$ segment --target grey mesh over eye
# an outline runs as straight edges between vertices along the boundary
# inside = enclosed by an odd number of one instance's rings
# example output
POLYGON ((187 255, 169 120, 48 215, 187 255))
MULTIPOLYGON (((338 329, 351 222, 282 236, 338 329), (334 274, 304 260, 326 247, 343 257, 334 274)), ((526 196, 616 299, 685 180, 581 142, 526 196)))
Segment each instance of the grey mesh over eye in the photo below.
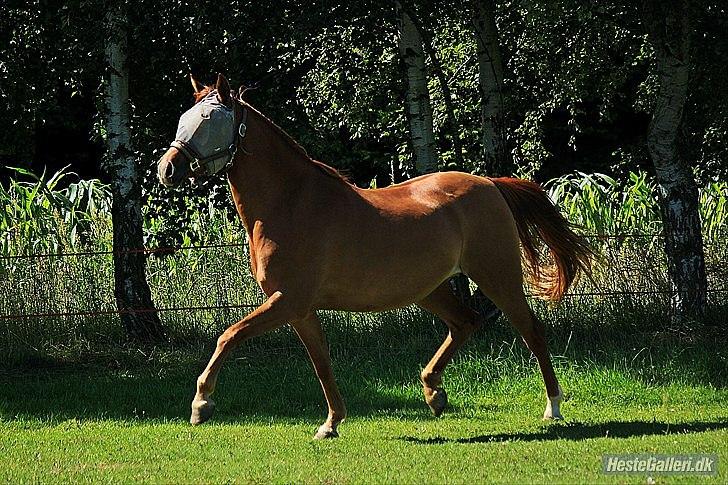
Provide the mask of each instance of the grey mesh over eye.
POLYGON ((218 153, 227 155, 227 151, 234 140, 236 131, 234 126, 235 122, 233 110, 218 101, 217 91, 213 91, 202 100, 182 115, 179 121, 177 132, 175 137, 176 141, 182 142, 197 158, 206 159, 211 157, 218 153))

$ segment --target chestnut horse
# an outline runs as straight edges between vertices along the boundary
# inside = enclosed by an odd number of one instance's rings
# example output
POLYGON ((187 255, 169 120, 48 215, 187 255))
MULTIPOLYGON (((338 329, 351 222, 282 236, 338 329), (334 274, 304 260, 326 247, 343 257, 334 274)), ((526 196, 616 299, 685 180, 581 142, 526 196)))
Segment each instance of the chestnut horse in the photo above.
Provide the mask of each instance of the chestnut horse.
POLYGON ((158 162, 158 175, 164 186, 173 186, 196 176, 209 176, 226 168, 233 201, 248 234, 251 271, 268 300, 228 329, 219 338, 210 362, 198 378, 190 422, 197 425, 211 418, 215 405, 211 397, 223 360, 243 341, 290 323, 307 349, 328 405, 328 417, 315 434, 316 438, 337 437, 337 427, 346 416, 345 406, 334 378, 326 340, 316 310, 381 311, 415 304, 443 319, 450 331, 420 375, 426 403, 437 416, 448 404, 441 377, 448 362, 479 326, 479 315, 458 300, 447 281, 459 273, 467 274, 507 317, 538 361, 547 392, 545 419, 559 419, 562 394, 550 360, 543 325, 530 309, 524 294, 520 242, 530 283, 540 296, 555 301, 561 298, 580 271, 589 272, 591 251, 536 183, 512 178, 486 178, 459 172, 433 173, 381 189, 361 189, 347 182, 335 169, 312 159, 292 138, 249 104, 236 97, 221 74, 214 86, 204 87, 192 79, 197 104, 181 117, 177 139, 158 162), (542 246, 548 251, 551 264, 543 263, 542 246))

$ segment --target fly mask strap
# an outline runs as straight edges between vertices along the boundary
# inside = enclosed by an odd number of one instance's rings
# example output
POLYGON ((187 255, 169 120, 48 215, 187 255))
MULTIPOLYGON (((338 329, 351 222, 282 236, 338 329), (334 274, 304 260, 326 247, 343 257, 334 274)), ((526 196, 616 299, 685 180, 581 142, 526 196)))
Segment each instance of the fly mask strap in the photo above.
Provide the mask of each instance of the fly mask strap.
POLYGON ((236 120, 237 118, 237 112, 241 110, 240 120, 239 124, 236 122, 238 126, 237 131, 237 135, 233 143, 234 147, 232 147, 232 155, 230 161, 226 164, 225 169, 226 171, 230 169, 238 149, 241 148, 244 154, 249 154, 241 144, 247 133, 247 126, 248 110, 237 98, 233 98, 236 114, 236 120))

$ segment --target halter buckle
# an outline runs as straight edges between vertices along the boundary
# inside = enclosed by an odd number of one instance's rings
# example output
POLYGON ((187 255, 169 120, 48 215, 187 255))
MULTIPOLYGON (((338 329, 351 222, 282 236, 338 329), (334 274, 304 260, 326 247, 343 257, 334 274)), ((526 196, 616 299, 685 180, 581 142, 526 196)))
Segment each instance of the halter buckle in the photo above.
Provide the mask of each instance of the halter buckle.
POLYGON ((200 160, 196 158, 193 158, 190 162, 190 170, 195 174, 199 173, 199 171, 201 167, 200 160))

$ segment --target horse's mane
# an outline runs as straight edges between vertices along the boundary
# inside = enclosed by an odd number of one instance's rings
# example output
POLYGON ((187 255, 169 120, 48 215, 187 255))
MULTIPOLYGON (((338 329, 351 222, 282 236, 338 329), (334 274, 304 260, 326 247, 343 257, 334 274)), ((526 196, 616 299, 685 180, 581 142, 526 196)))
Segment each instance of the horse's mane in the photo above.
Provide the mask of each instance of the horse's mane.
MULTIPOLYGON (((286 141, 288 145, 304 157, 304 159, 313 165, 327 175, 334 177, 348 184, 351 184, 347 177, 334 168, 322 162, 312 159, 304 148, 285 131, 257 109, 241 99, 235 98, 238 102, 258 115, 286 141)), ((213 86, 206 86, 201 90, 195 93, 194 92, 195 104, 206 97, 209 93, 216 88, 213 86)))

